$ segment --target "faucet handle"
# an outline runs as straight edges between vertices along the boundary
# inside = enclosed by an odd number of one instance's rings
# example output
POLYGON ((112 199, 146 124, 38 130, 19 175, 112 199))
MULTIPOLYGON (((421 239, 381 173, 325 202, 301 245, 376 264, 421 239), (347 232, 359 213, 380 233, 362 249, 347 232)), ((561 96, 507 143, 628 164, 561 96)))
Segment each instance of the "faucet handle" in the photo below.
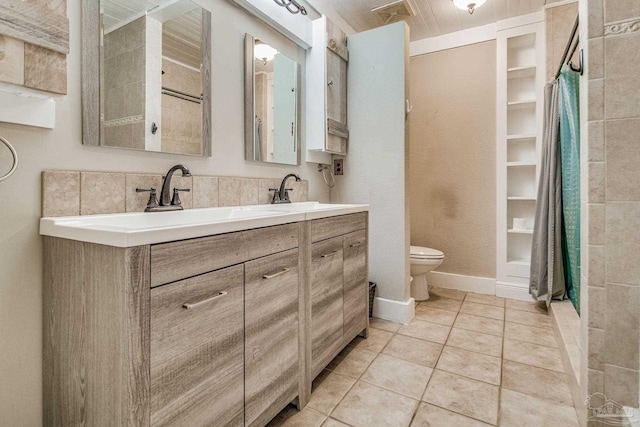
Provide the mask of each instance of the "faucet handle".
POLYGON ((144 192, 149 192, 150 194, 149 200, 148 200, 146 209, 158 207, 158 203, 156 189, 155 187, 152 187, 147 189, 141 188, 136 188, 135 192, 139 193, 144 192))
POLYGON ((192 191, 188 188, 184 189, 174 188, 173 191, 173 196, 171 201, 171 205, 177 206, 181 206, 181 201, 179 197, 179 192, 188 192, 192 191))

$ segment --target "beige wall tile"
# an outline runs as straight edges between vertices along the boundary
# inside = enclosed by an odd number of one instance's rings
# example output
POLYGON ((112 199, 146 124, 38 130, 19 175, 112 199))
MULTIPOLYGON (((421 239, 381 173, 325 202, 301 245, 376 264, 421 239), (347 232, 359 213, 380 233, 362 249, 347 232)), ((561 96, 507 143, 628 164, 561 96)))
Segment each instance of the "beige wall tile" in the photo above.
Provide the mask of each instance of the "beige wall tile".
POLYGON ((588 368, 600 371, 604 371, 604 355, 605 335, 605 331, 601 329, 589 328, 588 332, 589 336, 588 361, 588 368))
POLYGON ((588 120, 600 120, 604 118, 604 79, 596 79, 594 80, 589 80, 588 95, 588 120))
POLYGON ((201 176, 193 176, 193 208, 202 208, 217 207, 219 204, 219 180, 217 177, 201 176))
POLYGON ((640 286, 630 286, 607 283, 606 288, 606 305, 605 363, 636 370, 639 365, 639 359, 638 350, 640 346, 640 331, 638 327, 640 318, 640 310, 640 286))
POLYGON ((604 245, 605 241, 605 208, 604 204, 589 203, 588 224, 588 230, 589 232, 588 243, 592 245, 604 245))
POLYGON ((604 246, 593 245, 589 245, 588 249, 589 253, 588 278, 588 282, 589 286, 604 287, 605 279, 605 263, 606 259, 604 246))
POLYGON ((12 83, 20 85, 24 84, 24 42, 4 35, 0 35, 0 81, 12 83))
POLYGON ((605 23, 609 23, 629 19, 629 18, 640 17, 640 2, 637 0, 604 0, 605 9, 604 16, 605 23))
POLYGON ((61 94, 67 94, 67 58, 65 54, 56 52, 37 46, 26 43, 24 45, 24 85, 28 87, 61 94))
POLYGON ((591 38, 598 37, 602 37, 604 33, 604 9, 603 0, 590 0, 587 2, 588 8, 588 37, 591 38))
POLYGON ((277 184, 276 180, 272 179, 259 179, 258 200, 258 204, 270 204, 273 198, 273 193, 275 192, 268 190, 271 188, 276 188, 277 184))
POLYGON ((606 217, 606 282, 640 285, 640 263, 637 256, 640 252, 640 202, 611 202, 607 204, 606 217))
POLYGON ((605 203, 605 162, 588 162, 588 201, 592 203, 605 203))
MULTIPOLYGON (((628 65, 640 63, 640 49, 637 48, 640 44, 640 33, 630 33, 628 35, 617 37, 605 37, 604 42, 605 78, 611 79, 637 76, 637 71, 628 65)), ((637 0, 633 0, 635 3, 640 4, 637 0)), ((589 45, 591 48, 591 41, 589 45)))
POLYGON ((620 404, 634 408, 638 408, 639 384, 638 380, 639 374, 638 369, 628 369, 614 365, 606 364, 604 374, 604 394, 610 399, 620 404))
POLYGON ((590 121, 588 124, 588 145, 589 143, 588 152, 588 161, 605 161, 605 128, 604 121, 590 121))
POLYGON ((160 194, 162 185, 162 175, 134 174, 125 174, 125 202, 126 212, 144 212, 151 194, 147 192, 137 193, 136 188, 146 189, 155 188, 157 194, 156 198, 158 198, 160 194))
POLYGON ((604 43, 603 38, 597 38, 588 40, 588 61, 586 66, 587 68, 588 75, 590 79, 599 79, 604 77, 604 43))
POLYGON ((219 206, 240 206, 241 179, 239 178, 219 177, 219 206))
POLYGON ((587 373, 588 389, 588 394, 599 393, 604 393, 604 373, 605 372, 593 369, 588 369, 587 373))
POLYGON ((594 328, 605 329, 606 296, 606 292, 604 288, 590 286, 587 293, 588 305, 588 326, 594 328))
POLYGON ((42 171, 42 217, 72 216, 80 214, 80 172, 76 171, 42 171))
POLYGON ((81 215, 97 214, 118 213, 125 212, 125 173, 91 172, 81 172, 80 210, 81 215))
POLYGON ((292 191, 289 192, 290 198, 292 202, 302 202, 307 201, 308 185, 308 181, 302 180, 299 182, 293 181, 289 181, 288 188, 292 188, 292 191))
POLYGON ((606 192, 607 200, 616 201, 623 201, 627 200, 640 201, 640 168, 637 163, 640 158, 640 118, 632 119, 618 120, 606 123, 606 158, 607 162, 606 175, 606 192))
POLYGON ((612 78, 606 78, 605 103, 604 111, 606 119, 619 119, 640 116, 640 77, 634 77, 612 78))
POLYGON ((259 198, 259 180, 257 179, 244 178, 241 180, 240 191, 240 205, 246 206, 247 205, 257 205, 259 198))

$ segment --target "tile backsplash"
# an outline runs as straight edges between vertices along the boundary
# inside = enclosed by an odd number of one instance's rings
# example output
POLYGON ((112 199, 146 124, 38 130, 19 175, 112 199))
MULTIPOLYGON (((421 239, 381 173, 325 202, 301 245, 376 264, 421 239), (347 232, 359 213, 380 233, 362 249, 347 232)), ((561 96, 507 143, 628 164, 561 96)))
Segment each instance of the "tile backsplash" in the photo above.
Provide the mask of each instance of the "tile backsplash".
MULTIPOLYGON (((114 172, 70 171, 46 170, 42 172, 42 217, 49 217, 130 212, 144 212, 150 193, 137 193, 135 188, 145 188, 156 187, 159 198, 162 185, 162 175, 114 172)), ((279 185, 280 179, 266 179, 258 178, 202 176, 182 177, 175 174, 172 180, 172 188, 187 188, 192 191, 180 193, 180 198, 185 209, 225 206, 241 206, 261 204, 270 204, 273 192, 268 190, 279 185)), ((290 196, 293 202, 306 201, 308 196, 308 181, 297 182, 290 180, 287 186, 292 189, 290 196)))

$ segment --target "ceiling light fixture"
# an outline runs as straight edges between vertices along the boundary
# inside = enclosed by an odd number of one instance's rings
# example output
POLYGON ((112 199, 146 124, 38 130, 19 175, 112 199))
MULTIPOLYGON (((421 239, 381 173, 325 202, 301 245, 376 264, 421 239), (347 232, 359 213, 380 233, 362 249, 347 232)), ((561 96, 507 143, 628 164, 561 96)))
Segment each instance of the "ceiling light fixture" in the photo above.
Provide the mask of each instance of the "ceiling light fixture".
POLYGON ((281 6, 286 8, 291 14, 295 14, 300 13, 303 15, 307 15, 307 11, 304 6, 300 4, 295 0, 274 0, 275 3, 281 6))
POLYGON ((453 0, 454 5, 458 8, 462 10, 466 10, 470 13, 468 14, 473 14, 474 10, 482 5, 487 1, 485 0, 453 0))
POLYGON ((270 61, 273 60, 278 51, 272 47, 266 44, 262 43, 256 43, 254 47, 254 57, 262 61, 265 66, 269 60, 270 61))

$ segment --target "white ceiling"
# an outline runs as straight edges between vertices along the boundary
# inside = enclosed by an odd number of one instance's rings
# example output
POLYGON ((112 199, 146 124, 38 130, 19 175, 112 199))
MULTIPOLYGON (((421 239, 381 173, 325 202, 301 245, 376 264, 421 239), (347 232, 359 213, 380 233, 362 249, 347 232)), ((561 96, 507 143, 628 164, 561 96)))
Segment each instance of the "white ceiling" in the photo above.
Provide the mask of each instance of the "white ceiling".
MULTIPOLYGON (((552 0, 488 0, 471 15, 467 11, 456 8, 451 0, 409 0, 417 15, 406 19, 410 29, 411 42, 417 40, 493 23, 508 18, 540 11, 546 2, 551 4, 552 0)), ((371 9, 393 2, 393 0, 331 0, 333 6, 343 19, 348 23, 358 32, 368 30, 385 24, 375 15, 371 13, 371 9)))

